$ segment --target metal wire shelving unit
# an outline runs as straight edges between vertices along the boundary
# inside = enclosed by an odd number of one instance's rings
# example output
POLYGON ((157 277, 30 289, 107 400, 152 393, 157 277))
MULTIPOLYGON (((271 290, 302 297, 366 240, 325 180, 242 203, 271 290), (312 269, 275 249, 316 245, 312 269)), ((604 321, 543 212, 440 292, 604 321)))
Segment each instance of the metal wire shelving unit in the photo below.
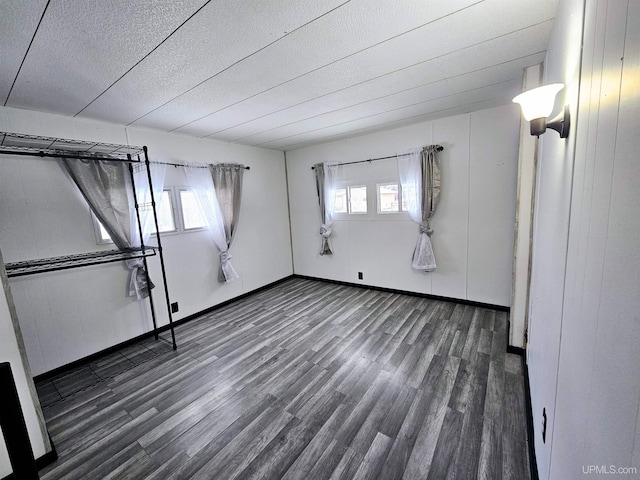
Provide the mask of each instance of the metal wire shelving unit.
MULTIPOLYGON (((49 137, 22 134, 7 132, 0 132, 0 155, 17 155, 57 159, 73 159, 81 161, 97 160, 128 163, 135 202, 135 208, 141 239, 142 237, 142 227, 140 221, 140 209, 152 209, 156 230, 159 231, 156 206, 149 167, 150 163, 146 146, 134 146, 49 137), (146 168, 151 196, 150 204, 138 205, 135 192, 134 165, 136 169, 146 168)), ((165 297, 173 348, 177 349, 161 239, 161 235, 157 235, 158 245, 153 247, 145 246, 142 241, 139 247, 120 250, 106 250, 47 258, 27 260, 5 264, 8 277, 16 277, 88 266, 142 258, 147 276, 147 283, 151 284, 148 275, 147 257, 158 255, 161 267, 165 297)), ((158 328, 152 290, 149 288, 149 301, 152 317, 154 336, 158 339, 158 328)))

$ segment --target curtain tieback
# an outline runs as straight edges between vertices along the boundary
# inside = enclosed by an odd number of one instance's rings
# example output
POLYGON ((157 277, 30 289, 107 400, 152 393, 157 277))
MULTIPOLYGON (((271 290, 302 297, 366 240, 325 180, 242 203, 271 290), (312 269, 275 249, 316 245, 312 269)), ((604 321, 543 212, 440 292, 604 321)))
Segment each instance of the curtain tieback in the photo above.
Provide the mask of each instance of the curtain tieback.
POLYGON ((132 270, 136 268, 141 267, 145 264, 141 258, 135 258, 137 259, 133 259, 125 260, 125 264, 128 269, 132 270))
POLYGON ((424 233, 430 236, 432 234, 433 230, 432 230, 430 222, 424 222, 420 223, 420 233, 422 234, 424 233))
POLYGON ((320 228, 320 232, 319 232, 324 238, 328 238, 331 236, 332 232, 331 227, 324 224, 322 224, 320 228))
POLYGON ((138 300, 145 298, 149 295, 149 289, 156 287, 151 280, 147 283, 147 276, 144 267, 144 262, 142 258, 128 259, 125 262, 126 267, 131 271, 131 275, 129 283, 129 296, 135 296, 138 300))
POLYGON ((225 251, 220 253, 220 257, 221 263, 222 265, 226 265, 230 260, 232 257, 232 255, 227 252, 229 251, 225 251))

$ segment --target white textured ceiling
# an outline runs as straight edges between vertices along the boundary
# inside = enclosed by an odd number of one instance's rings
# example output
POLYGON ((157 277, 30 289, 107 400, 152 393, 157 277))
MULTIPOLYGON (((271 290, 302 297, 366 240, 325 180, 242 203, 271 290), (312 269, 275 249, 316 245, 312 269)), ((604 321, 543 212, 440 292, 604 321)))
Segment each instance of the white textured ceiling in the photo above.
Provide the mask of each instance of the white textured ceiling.
POLYGON ((374 130, 506 104, 520 91, 523 67, 542 62, 559 0, 107 0, 24 0, 0 2, 0 101, 6 106, 97 119, 285 150, 374 130))

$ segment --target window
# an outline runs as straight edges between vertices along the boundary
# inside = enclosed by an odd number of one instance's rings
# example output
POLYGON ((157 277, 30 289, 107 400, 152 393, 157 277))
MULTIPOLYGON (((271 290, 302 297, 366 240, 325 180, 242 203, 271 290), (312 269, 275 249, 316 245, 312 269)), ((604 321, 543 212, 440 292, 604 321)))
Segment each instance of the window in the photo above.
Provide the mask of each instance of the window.
POLYGON ((372 179, 368 181, 361 179, 354 179, 351 184, 343 181, 334 192, 334 220, 369 220, 402 221, 409 220, 407 199, 403 196, 416 192, 408 185, 405 193, 396 175, 390 174, 384 177, 372 179))
POLYGON ((361 185, 355 186, 346 186, 341 188, 337 188, 334 192, 334 214, 367 214, 367 186, 361 185))
POLYGON ((347 192, 346 188, 342 188, 334 190, 334 213, 347 213, 348 211, 347 192))
POLYGON ((98 241, 99 244, 108 243, 112 243, 110 236, 99 220, 94 216, 93 215, 94 221, 97 225, 98 229, 98 238, 99 236, 98 241))
POLYGON ((173 204, 171 190, 163 190, 161 200, 157 209, 159 233, 175 232, 177 230, 173 213, 173 204))
POLYGON ((348 186, 349 196, 349 214, 367 214, 367 186, 348 186))
POLYGON ((197 201, 192 191, 188 190, 180 190, 180 203, 184 230, 189 230, 205 228, 206 226, 206 221, 202 214, 197 201))
POLYGON ((400 208, 399 195, 399 187, 397 183, 377 184, 377 193, 378 213, 382 214, 389 213, 398 213, 400 208))
MULTIPOLYGON (((172 194, 171 188, 163 190, 161 198, 157 206, 156 212, 158 217, 158 225, 160 233, 169 233, 178 231, 174 220, 172 194)), ((108 233, 104 227, 95 216, 93 216, 96 229, 98 244, 113 243, 108 233)))

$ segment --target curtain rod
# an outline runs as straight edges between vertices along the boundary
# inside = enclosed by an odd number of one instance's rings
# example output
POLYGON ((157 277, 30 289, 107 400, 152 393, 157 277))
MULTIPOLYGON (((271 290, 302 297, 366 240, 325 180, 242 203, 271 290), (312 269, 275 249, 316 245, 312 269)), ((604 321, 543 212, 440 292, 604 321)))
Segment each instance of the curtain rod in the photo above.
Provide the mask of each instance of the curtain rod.
MULTIPOLYGON (((403 153, 405 154, 394 155, 382 157, 375 158, 364 160, 348 162, 341 163, 335 164, 338 165, 347 165, 354 164, 371 162, 380 160, 396 158, 400 156, 405 156, 410 154, 408 153, 403 153)), ((435 145, 437 151, 439 152, 444 150, 444 147, 440 145, 435 145)), ((314 170, 316 166, 312 166, 311 169, 314 170)))
MULTIPOLYGON (((150 163, 155 164, 162 164, 176 167, 197 168, 208 168, 208 166, 204 165, 192 165, 175 163, 158 161, 150 161, 150 163)), ((245 166, 244 169, 246 170, 250 170, 250 166, 245 166)))

